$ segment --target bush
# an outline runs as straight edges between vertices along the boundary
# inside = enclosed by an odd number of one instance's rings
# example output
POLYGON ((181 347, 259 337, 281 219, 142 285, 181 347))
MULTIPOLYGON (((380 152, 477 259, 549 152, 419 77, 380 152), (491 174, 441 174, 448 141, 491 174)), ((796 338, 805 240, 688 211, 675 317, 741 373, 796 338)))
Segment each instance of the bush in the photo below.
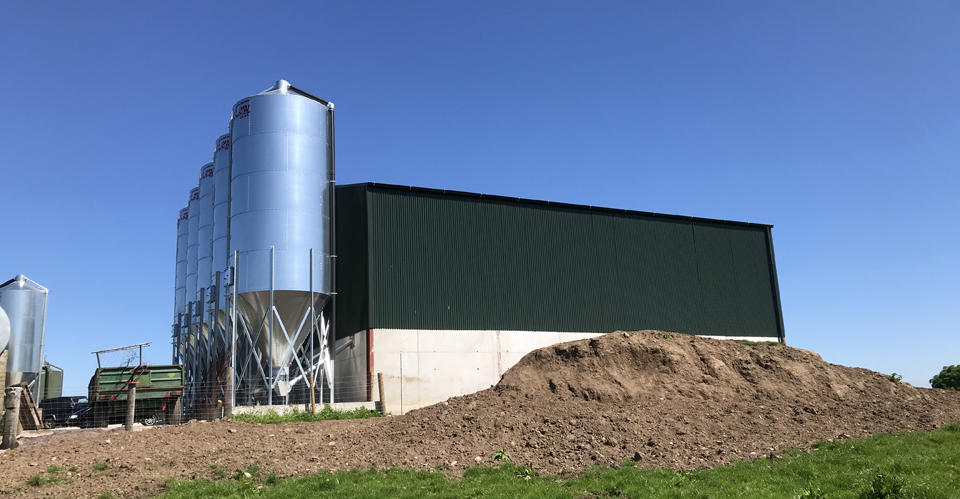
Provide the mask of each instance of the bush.
POLYGON ((935 388, 960 391, 960 365, 952 365, 950 366, 945 366, 940 373, 934 376, 930 381, 932 387, 935 388))

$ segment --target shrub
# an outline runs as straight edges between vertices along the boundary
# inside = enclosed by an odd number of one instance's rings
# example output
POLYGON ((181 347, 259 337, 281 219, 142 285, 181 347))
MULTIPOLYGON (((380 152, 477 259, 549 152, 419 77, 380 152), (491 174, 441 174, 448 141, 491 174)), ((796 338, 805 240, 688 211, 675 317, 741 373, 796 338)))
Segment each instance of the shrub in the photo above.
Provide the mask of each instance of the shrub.
POLYGON ((932 387, 935 388, 960 391, 960 365, 952 365, 950 366, 945 366, 940 373, 934 376, 930 381, 932 387))
POLYGON ((902 380, 902 376, 896 373, 893 373, 889 376, 889 380, 894 383, 900 383, 902 380))

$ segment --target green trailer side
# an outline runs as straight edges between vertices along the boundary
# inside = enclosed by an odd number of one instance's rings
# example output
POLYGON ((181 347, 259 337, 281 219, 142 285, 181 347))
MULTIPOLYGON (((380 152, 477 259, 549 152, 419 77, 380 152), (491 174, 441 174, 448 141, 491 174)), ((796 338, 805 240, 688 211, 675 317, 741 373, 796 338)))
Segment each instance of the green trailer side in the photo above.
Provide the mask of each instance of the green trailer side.
POLYGON ((135 420, 148 420, 161 414, 168 423, 179 424, 180 402, 184 386, 184 370, 182 365, 148 365, 132 367, 109 367, 97 369, 88 386, 88 403, 94 412, 94 422, 96 426, 105 426, 110 423, 122 422, 127 412, 127 403, 130 383, 136 383, 135 420))

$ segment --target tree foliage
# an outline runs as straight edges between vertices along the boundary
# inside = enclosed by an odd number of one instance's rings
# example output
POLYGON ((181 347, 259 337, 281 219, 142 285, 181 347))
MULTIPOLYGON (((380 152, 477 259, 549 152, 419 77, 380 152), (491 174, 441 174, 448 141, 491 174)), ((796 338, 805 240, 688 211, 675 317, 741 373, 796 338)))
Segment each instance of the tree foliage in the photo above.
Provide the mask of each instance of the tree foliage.
POLYGON ((932 388, 946 389, 960 391, 960 365, 952 365, 950 366, 945 366, 940 373, 934 376, 930 381, 932 388))

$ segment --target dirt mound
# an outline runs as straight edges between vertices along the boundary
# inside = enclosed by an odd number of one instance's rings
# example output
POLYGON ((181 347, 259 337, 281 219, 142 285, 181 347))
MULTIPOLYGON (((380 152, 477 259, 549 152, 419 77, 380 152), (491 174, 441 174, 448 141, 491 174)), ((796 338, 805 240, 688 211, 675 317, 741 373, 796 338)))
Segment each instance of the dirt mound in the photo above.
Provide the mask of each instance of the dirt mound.
POLYGON ((579 470, 594 463, 617 465, 629 458, 646 467, 692 468, 773 455, 782 447, 806 448, 815 441, 890 432, 932 429, 960 420, 960 393, 916 388, 875 372, 825 363, 816 353, 776 344, 716 340, 656 331, 618 332, 592 339, 565 343, 531 352, 507 373, 495 388, 411 413, 394 423, 423 428, 423 435, 441 434, 465 440, 464 448, 505 448, 521 461, 553 473, 579 470), (459 425, 461 432, 446 430, 459 425))
POLYGON ((400 466, 423 469, 443 469, 455 476, 468 466, 491 463, 490 455, 502 448, 517 462, 551 474, 570 474, 596 464, 619 465, 631 459, 640 467, 686 469, 773 456, 783 447, 806 448, 815 441, 939 427, 960 420, 960 393, 916 388, 871 371, 828 364, 814 353, 785 346, 714 340, 653 331, 641 331, 561 344, 531 352, 504 376, 496 387, 396 417, 369 420, 263 425, 228 422, 191 424, 136 433, 102 433, 31 446, 0 454, 0 494, 18 489, 34 496, 89 497, 109 489, 118 497, 150 497, 162 491, 165 477, 213 479, 213 463, 231 472, 255 463, 281 477, 334 469, 400 466), (52 464, 79 468, 71 483, 39 488, 26 486, 27 478, 52 464), (92 471, 93 462, 109 462, 108 471, 92 471))
POLYGON ((898 403, 919 397, 924 400, 932 394, 929 390, 917 390, 906 384, 894 384, 888 377, 871 371, 828 364, 816 353, 773 343, 757 343, 707 339, 654 331, 619 332, 594 339, 561 344, 532 352, 506 373, 496 389, 501 392, 514 391, 529 397, 563 400, 573 398, 617 404, 643 403, 652 399, 668 399, 688 402, 711 401, 723 403, 762 398, 811 406, 828 407, 861 398, 882 398, 884 403, 898 403))

